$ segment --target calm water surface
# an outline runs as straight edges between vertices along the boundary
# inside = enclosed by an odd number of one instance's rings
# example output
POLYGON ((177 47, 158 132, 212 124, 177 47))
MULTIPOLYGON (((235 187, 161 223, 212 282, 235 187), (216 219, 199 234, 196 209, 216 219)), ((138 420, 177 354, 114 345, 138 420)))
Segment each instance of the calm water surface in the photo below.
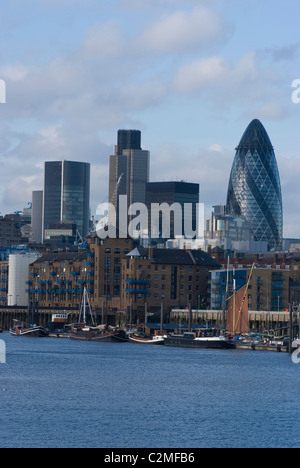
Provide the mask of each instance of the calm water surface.
POLYGON ((295 365, 287 354, 259 352, 175 349, 162 347, 149 347, 124 343, 89 343, 50 338, 41 339, 12 337, 6 333, 0 336, 5 341, 7 348, 7 364, 0 364, 0 447, 51 447, 164 448, 240 447, 300 447, 300 365, 295 365))

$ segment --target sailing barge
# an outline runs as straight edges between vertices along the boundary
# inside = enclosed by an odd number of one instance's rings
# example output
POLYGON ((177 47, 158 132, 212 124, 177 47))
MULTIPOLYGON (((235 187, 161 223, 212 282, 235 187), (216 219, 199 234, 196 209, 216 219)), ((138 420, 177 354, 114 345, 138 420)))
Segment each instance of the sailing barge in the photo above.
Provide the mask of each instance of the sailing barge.
POLYGON ((85 287, 80 310, 79 324, 73 324, 71 329, 70 338, 72 340, 88 341, 103 342, 111 342, 115 341, 122 342, 127 341, 126 334, 114 327, 106 327, 106 325, 96 325, 90 304, 89 297, 85 287), (87 324, 88 319, 92 323, 87 324))

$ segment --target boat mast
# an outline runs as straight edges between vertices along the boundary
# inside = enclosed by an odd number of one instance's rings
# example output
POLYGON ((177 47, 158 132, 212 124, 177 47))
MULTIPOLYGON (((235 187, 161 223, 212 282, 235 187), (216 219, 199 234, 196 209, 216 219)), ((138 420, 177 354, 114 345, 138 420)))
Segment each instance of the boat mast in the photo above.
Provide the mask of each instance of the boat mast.
POLYGON ((84 323, 86 324, 86 288, 84 288, 83 301, 83 307, 84 311, 83 318, 84 323))
POLYGON ((226 330, 226 311, 228 303, 229 289, 229 273, 230 261, 230 257, 228 253, 227 271, 226 290, 225 299, 223 305, 223 329, 226 330))
POLYGON ((80 315, 80 320, 79 318, 80 323, 83 315, 83 323, 86 324, 87 320, 87 315, 86 311, 87 305, 89 309, 89 314, 91 318, 92 324, 93 325, 95 325, 94 319, 88 295, 86 288, 84 288, 83 298, 81 304, 80 315))

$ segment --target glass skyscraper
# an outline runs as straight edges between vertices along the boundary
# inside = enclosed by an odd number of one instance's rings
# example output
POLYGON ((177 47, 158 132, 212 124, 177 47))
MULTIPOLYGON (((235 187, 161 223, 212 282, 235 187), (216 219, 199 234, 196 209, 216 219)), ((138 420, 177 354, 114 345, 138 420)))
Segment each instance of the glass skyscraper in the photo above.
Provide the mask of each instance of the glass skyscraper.
MULTIPOLYGON (((123 195, 127 195, 127 207, 135 203, 141 203, 145 204, 146 200, 146 185, 149 181, 150 161, 150 152, 142 149, 141 144, 141 132, 138 130, 118 130, 118 143, 115 147, 114 155, 110 155, 109 182, 109 202, 116 207, 116 227, 119 228, 119 197, 123 195)), ((114 220, 109 223, 114 223, 114 220)))
POLYGON ((283 224, 283 217, 282 196, 279 172, 273 146, 267 133, 262 123, 258 120, 253 120, 246 130, 237 148, 229 183, 227 199, 227 214, 244 217, 249 223, 256 241, 264 241, 268 242, 269 249, 282 250, 283 224))
POLYGON ((73 222, 83 238, 88 234, 89 228, 90 179, 90 164, 86 163, 67 161, 62 162, 45 162, 44 185, 43 216, 43 228, 47 229, 50 224, 65 223, 73 222))

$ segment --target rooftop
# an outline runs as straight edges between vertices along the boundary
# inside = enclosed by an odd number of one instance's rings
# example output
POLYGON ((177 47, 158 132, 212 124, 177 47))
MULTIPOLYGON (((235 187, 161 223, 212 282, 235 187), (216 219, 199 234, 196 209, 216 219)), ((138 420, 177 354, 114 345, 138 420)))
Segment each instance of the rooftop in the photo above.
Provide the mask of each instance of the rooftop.
POLYGON ((167 249, 149 249, 138 247, 128 254, 127 256, 136 258, 151 259, 154 264, 175 265, 196 265, 212 267, 220 267, 220 264, 206 253, 200 250, 189 250, 167 249))

